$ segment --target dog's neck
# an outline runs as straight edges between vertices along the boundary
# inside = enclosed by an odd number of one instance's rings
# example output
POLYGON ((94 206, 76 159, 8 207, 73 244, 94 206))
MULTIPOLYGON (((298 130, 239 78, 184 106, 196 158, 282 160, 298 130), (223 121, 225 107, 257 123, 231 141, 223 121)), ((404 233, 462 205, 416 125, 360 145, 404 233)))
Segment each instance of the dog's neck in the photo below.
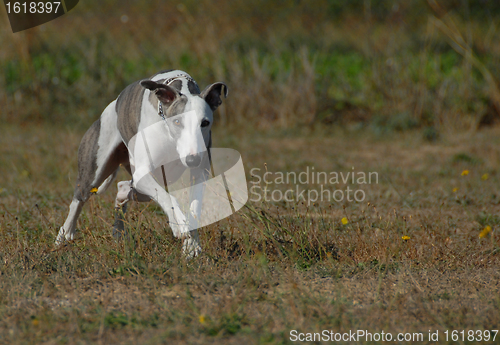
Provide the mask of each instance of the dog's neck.
POLYGON ((164 120, 165 120, 165 116, 164 116, 162 103, 159 100, 158 102, 158 115, 164 120))

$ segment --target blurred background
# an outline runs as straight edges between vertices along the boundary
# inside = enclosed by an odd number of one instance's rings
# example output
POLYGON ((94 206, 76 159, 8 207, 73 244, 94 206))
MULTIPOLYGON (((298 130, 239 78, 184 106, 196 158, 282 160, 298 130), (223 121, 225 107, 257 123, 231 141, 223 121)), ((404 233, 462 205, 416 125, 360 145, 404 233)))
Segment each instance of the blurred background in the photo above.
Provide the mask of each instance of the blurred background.
POLYGON ((337 126, 353 130, 364 129, 380 134, 396 131, 421 130, 425 139, 434 140, 441 133, 476 129, 495 124, 500 114, 500 96, 497 81, 500 76, 500 34, 499 30, 500 2, 496 0, 324 0, 310 1, 290 0, 270 1, 260 0, 238 1, 154 1, 102 0, 97 2, 83 0, 68 14, 54 21, 20 33, 12 34, 4 7, 0 11, 0 67, 3 73, 0 79, 0 120, 4 124, 22 125, 48 123, 83 131, 97 118, 105 107, 131 82, 147 77, 163 69, 182 69, 191 74, 202 88, 215 81, 225 81, 229 87, 229 97, 216 116, 224 128, 285 129, 300 127, 337 126))

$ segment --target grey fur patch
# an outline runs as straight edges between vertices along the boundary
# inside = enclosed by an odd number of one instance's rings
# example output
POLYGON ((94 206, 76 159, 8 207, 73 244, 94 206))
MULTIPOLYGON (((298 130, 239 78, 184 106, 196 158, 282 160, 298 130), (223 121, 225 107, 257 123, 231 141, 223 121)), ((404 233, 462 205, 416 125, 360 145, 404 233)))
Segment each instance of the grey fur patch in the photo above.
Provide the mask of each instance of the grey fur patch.
POLYGON ((77 181, 74 193, 74 199, 85 202, 90 195, 91 188, 99 186, 91 186, 91 184, 94 180, 97 168, 97 159, 98 143, 101 124, 99 119, 92 124, 92 125, 86 132, 81 141, 78 152, 78 174, 77 181))
POLYGON ((194 82, 190 80, 188 82, 188 89, 190 93, 194 95, 196 94, 200 94, 200 90, 197 84, 194 82))
POLYGON ((97 119, 85 134, 82 139, 78 152, 78 173, 76 185, 74 193, 74 199, 85 202, 90 197, 92 189, 100 187, 103 182, 112 174, 117 170, 120 164, 130 167, 128 151, 123 141, 115 147, 102 167, 97 167, 97 156, 99 148, 98 144, 101 127, 100 119, 97 119), (97 170, 101 170, 99 176, 96 176, 97 170))
POLYGON ((180 80, 176 80, 172 82, 169 85, 176 89, 177 91, 181 92, 182 88, 182 81, 180 80))
POLYGON ((118 122, 117 126, 120 133, 126 144, 137 133, 140 121, 142 102, 142 100, 145 89, 141 86, 139 81, 137 81, 125 88, 119 96, 118 96, 116 104, 116 110, 118 118, 118 122))

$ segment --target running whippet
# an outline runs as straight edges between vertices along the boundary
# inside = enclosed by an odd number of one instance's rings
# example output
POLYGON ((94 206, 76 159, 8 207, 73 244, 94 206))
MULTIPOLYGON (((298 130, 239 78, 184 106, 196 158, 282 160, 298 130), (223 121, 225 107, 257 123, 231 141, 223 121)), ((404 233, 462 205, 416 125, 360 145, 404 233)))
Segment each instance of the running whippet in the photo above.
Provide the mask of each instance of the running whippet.
POLYGON ((106 107, 101 116, 90 128, 83 137, 78 152, 78 174, 73 199, 69 208, 69 214, 56 239, 56 244, 75 239, 76 223, 84 204, 93 193, 101 194, 107 189, 114 179, 121 164, 133 177, 132 181, 119 181, 116 201, 117 213, 113 234, 119 236, 123 229, 123 221, 122 216, 129 200, 146 201, 155 200, 167 215, 174 236, 184 238, 183 251, 189 258, 198 255, 201 251, 196 223, 196 219, 201 207, 202 188, 195 191, 189 212, 182 212, 176 199, 165 190, 167 179, 174 182, 186 169, 190 169, 196 187, 198 182, 206 179, 209 173, 205 167, 209 167, 213 113, 222 102, 221 97, 222 91, 227 97, 227 87, 222 81, 210 85, 201 92, 196 82, 187 73, 178 70, 162 71, 147 80, 138 81, 125 88, 118 97, 106 107), (161 121, 165 131, 165 137, 151 138, 147 140, 165 141, 169 151, 168 165, 162 166, 165 186, 151 173, 142 174, 139 182, 134 171, 145 170, 151 172, 147 166, 149 160, 135 155, 130 143, 150 126, 158 125, 161 121))

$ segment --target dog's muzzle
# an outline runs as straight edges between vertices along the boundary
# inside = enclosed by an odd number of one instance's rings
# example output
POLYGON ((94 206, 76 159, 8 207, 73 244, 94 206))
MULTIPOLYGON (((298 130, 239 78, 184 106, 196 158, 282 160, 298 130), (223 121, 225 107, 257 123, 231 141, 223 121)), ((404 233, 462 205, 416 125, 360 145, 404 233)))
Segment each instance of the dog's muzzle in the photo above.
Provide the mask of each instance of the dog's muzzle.
POLYGON ((196 155, 190 155, 186 156, 185 160, 188 167, 193 168, 197 167, 200 165, 201 161, 201 156, 198 154, 194 154, 196 155))

